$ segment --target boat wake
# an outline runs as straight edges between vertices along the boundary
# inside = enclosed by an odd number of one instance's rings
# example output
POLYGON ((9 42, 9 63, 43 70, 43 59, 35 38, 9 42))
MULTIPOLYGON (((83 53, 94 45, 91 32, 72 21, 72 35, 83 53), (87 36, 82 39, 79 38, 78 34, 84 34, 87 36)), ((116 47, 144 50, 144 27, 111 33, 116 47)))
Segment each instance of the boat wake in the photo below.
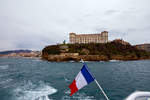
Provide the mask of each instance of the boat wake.
POLYGON ((52 87, 47 84, 46 84, 43 82, 35 83, 37 84, 30 82, 32 81, 27 81, 29 82, 24 82, 23 86, 22 84, 15 89, 14 89, 13 93, 14 95, 14 99, 17 100, 51 100, 48 96, 53 94, 57 92, 57 91, 56 89, 52 87))

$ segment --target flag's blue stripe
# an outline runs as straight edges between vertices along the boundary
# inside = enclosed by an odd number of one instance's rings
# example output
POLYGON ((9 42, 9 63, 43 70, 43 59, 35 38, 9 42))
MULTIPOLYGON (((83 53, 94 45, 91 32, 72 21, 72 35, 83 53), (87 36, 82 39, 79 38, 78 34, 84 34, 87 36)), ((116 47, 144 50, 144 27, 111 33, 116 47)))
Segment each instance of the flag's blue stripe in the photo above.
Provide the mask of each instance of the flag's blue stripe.
POLYGON ((93 80, 94 82, 94 79, 92 75, 91 75, 86 67, 86 65, 84 64, 81 70, 81 72, 83 75, 88 84, 92 82, 93 80))

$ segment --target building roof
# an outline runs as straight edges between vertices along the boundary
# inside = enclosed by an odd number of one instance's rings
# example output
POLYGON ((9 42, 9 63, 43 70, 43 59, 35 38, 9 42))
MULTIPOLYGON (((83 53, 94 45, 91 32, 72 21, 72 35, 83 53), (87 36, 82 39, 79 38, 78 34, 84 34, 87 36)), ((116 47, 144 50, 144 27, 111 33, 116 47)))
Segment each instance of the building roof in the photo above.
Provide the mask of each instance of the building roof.
POLYGON ((72 32, 69 34, 73 34, 79 36, 86 36, 93 35, 91 36, 96 35, 102 35, 104 33, 108 33, 108 31, 104 31, 100 33, 88 34, 90 33, 86 34, 77 34, 72 32))

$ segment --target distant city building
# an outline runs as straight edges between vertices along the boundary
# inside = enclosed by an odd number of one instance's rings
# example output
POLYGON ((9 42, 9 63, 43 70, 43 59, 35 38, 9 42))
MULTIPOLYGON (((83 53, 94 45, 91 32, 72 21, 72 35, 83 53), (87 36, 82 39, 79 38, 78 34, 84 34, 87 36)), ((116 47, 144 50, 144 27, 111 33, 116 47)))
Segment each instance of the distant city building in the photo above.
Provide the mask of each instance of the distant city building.
POLYGON ((130 43, 125 41, 122 39, 117 39, 113 40, 113 42, 122 43, 120 44, 126 45, 130 45, 130 43))
POLYGON ((70 33, 69 36, 70 43, 74 44, 75 43, 107 43, 108 41, 108 32, 107 31, 103 31, 103 32, 96 34, 82 34, 70 33))
POLYGON ((150 44, 140 44, 135 46, 139 49, 145 50, 149 52, 150 52, 150 44))

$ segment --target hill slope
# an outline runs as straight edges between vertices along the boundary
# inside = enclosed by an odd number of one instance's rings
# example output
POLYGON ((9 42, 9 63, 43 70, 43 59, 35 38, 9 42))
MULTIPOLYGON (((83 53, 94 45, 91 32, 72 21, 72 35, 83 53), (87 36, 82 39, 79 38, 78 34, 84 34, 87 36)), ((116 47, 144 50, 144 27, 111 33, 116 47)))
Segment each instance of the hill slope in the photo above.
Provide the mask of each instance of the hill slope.
POLYGON ((30 50, 11 50, 7 51, 1 51, 0 54, 5 54, 18 53, 30 53, 32 51, 30 50))
POLYGON ((92 61, 92 55, 94 60, 100 60, 101 60, 104 56, 105 60, 110 60, 114 59, 119 60, 131 60, 146 59, 150 59, 150 52, 149 52, 142 50, 137 49, 135 46, 128 45, 124 45, 120 43, 114 42, 109 42, 111 43, 102 44, 98 43, 82 44, 73 44, 57 45, 52 45, 45 47, 42 51, 42 55, 43 59, 44 59, 48 60, 48 56, 51 55, 59 55, 63 52, 65 51, 65 53, 77 53, 80 55, 76 57, 78 58, 82 58, 89 59, 89 56, 92 61), (62 50, 62 46, 66 46, 64 51, 62 50), (95 58, 95 57, 99 57, 96 59, 95 58))

